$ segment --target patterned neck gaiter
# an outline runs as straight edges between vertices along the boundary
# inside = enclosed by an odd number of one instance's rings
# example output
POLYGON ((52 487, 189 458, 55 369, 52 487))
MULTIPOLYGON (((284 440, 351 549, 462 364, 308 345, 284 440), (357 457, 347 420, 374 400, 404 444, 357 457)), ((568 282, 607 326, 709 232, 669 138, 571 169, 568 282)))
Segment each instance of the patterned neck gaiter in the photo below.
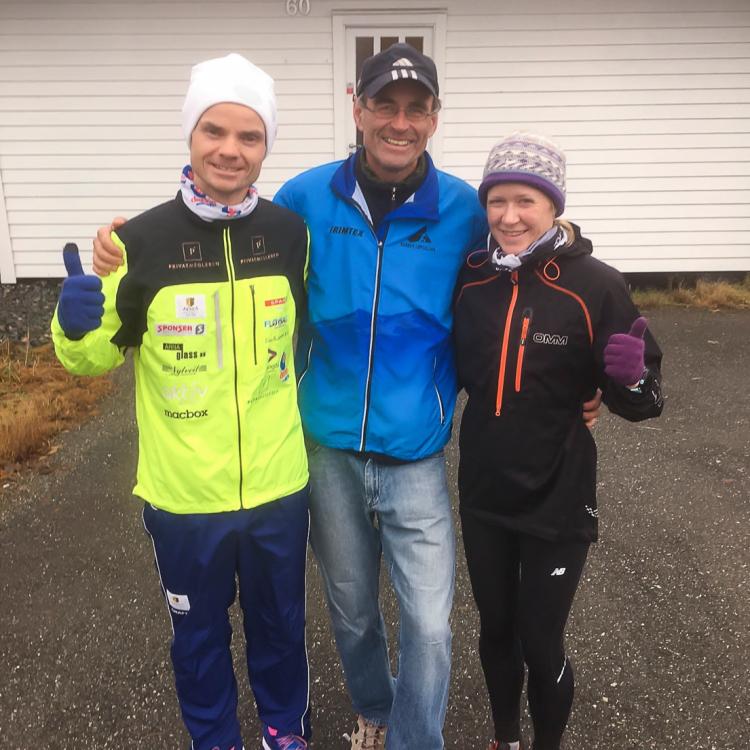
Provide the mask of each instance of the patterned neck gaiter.
POLYGON ((494 239, 491 232, 488 236, 488 247, 491 262, 498 271, 512 271, 529 262, 536 251, 543 252, 551 247, 556 249, 567 242, 567 234, 563 227, 555 225, 535 241, 523 252, 517 255, 503 253, 502 249, 494 239))
POLYGON ((194 176, 192 168, 188 163, 182 171, 181 180, 181 192, 185 205, 194 213, 207 222, 239 218, 249 215, 256 208, 258 201, 258 192, 254 186, 250 186, 244 199, 241 203, 234 205, 225 205, 217 202, 198 189, 194 182, 194 176))

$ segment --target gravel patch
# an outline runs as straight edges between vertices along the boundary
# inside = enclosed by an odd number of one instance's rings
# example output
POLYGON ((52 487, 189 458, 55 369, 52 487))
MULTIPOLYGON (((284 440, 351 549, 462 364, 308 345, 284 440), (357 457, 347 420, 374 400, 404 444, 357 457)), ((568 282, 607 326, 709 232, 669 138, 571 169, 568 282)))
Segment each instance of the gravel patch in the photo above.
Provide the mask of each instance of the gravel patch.
POLYGON ((36 279, 19 281, 14 284, 0 284, 0 341, 24 342, 28 339, 33 347, 50 341, 50 323, 58 297, 61 283, 59 279, 36 279))

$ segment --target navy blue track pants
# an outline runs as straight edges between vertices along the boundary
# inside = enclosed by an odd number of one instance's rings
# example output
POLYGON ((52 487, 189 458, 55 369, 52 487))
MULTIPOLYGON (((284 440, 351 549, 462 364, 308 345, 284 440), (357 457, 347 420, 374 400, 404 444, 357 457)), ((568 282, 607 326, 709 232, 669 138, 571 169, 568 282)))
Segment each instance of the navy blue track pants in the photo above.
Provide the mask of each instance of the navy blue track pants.
POLYGON ((236 596, 238 582, 245 636, 248 674, 261 721, 281 734, 309 735, 309 671, 305 640, 305 562, 309 529, 308 488, 297 493, 252 509, 213 514, 172 514, 144 504, 143 524, 153 543, 156 563, 173 628, 171 652, 177 693, 183 718, 196 750, 241 750, 243 744, 237 717, 237 687, 230 649, 232 632, 228 611, 236 596))

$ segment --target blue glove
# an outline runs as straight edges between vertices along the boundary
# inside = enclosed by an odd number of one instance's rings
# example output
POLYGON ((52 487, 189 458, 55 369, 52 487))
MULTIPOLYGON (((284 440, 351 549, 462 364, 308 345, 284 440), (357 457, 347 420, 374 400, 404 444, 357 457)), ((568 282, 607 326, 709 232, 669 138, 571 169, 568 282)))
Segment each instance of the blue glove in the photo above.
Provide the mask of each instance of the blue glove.
POLYGON ((85 275, 80 260, 78 248, 75 243, 66 243, 63 252, 63 259, 68 276, 63 283, 58 303, 58 321, 68 339, 80 339, 86 333, 97 328, 101 325, 104 308, 104 296, 101 291, 102 282, 99 277, 92 275, 85 275))

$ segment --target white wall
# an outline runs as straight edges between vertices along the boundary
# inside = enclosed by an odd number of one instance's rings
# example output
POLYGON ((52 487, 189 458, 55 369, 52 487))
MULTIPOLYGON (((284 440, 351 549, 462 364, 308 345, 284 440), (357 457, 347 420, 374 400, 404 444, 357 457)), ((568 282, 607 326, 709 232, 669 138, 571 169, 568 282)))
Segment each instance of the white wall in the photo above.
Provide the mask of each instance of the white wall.
MULTIPOLYGON (((569 155, 567 216, 580 224, 595 243, 596 255, 626 271, 750 270, 750 4, 743 0, 662 0, 655 12, 651 0, 571 0, 563 14, 559 2, 540 0, 528 8, 503 0, 443 0, 442 9, 448 11, 441 166, 477 184, 486 153, 497 138, 514 129, 536 129, 556 139, 569 155)), ((94 229, 119 213, 130 216, 173 195, 188 154, 179 129, 179 110, 192 63, 231 51, 242 52, 276 78, 280 115, 279 139, 265 166, 259 188, 269 198, 286 178, 309 166, 334 158, 331 13, 349 9, 370 15, 385 8, 362 0, 312 0, 310 16, 287 17, 284 0, 53 1, 0 2, 0 202, 4 196, 7 224, 0 209, 0 280, 64 275, 59 252, 65 241, 77 241, 88 260, 94 229)), ((399 10, 437 9, 435 3, 415 0, 399 10)))
POLYGON ((580 224, 595 243, 595 255, 625 271, 750 270, 750 3, 746 0, 660 0, 631 0, 627 3, 578 0, 564 4, 538 1, 531 6, 489 1, 458 4, 448 19, 443 127, 443 168, 477 184, 488 149, 499 137, 515 129, 535 130, 550 135, 568 154, 568 196, 566 216, 580 224))
POLYGON ((89 261, 93 231, 119 213, 129 217, 176 194, 180 170, 189 158, 181 133, 179 112, 193 63, 234 50, 246 55, 275 78, 280 112, 279 137, 258 184, 262 194, 271 197, 284 180, 308 167, 333 158, 332 71, 331 16, 288 17, 280 0, 245 2, 149 2, 145 0, 81 2, 4 2, 0 3, 0 168, 17 278, 63 276, 60 250, 66 241, 78 241, 85 264, 89 261))

